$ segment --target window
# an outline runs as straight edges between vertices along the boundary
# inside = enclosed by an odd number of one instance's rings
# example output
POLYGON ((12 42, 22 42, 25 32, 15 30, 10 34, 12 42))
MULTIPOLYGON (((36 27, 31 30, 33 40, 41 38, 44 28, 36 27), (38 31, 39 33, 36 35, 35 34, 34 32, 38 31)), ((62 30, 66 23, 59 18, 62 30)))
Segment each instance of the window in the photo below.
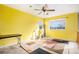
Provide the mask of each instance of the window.
POLYGON ((66 21, 63 17, 63 19, 51 20, 50 20, 48 24, 49 24, 49 28, 50 30, 57 29, 65 29, 66 27, 66 21))
POLYGON ((39 28, 39 30, 43 29, 43 22, 41 21, 38 22, 39 28))

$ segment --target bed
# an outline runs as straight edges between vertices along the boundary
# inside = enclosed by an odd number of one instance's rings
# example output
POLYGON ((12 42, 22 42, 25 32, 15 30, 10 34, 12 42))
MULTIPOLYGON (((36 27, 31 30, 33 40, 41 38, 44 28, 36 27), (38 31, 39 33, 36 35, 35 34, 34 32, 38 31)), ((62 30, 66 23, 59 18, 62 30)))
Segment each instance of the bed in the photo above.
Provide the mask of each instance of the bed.
POLYGON ((51 39, 53 40, 47 40, 43 42, 43 47, 51 51, 53 51, 59 54, 62 54, 63 53, 65 44, 68 44, 68 41, 56 39, 51 39))

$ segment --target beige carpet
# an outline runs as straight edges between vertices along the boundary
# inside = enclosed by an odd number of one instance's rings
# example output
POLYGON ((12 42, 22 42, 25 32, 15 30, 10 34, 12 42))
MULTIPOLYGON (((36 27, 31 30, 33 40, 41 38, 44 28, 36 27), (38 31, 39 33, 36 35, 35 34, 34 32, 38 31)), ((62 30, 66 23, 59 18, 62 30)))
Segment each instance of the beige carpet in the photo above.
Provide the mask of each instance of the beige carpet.
POLYGON ((23 49, 16 45, 12 46, 6 47, 3 48, 0 48, 0 54, 27 54, 27 52, 23 50, 23 49))

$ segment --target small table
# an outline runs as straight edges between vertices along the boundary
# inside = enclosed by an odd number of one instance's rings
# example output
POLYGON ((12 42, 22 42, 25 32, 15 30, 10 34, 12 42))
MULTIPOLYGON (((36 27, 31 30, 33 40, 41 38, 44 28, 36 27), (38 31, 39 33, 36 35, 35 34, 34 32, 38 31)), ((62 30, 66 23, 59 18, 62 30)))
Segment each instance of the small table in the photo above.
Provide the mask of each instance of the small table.
POLYGON ((19 34, 10 34, 6 35, 0 35, 0 40, 8 38, 16 37, 18 41, 17 44, 18 45, 24 50, 29 53, 21 44, 21 36, 23 35, 19 34))
POLYGON ((21 45, 21 37, 20 39, 21 35, 22 34, 10 34, 6 35, 0 35, 0 40, 8 38, 16 37, 18 40, 17 44, 21 45))

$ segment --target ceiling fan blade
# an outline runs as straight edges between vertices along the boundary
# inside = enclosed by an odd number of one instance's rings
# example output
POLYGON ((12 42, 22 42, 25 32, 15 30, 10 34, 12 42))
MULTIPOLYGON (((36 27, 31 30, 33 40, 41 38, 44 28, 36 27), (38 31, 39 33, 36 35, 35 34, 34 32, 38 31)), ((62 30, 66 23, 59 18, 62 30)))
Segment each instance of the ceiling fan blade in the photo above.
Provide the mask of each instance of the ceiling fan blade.
POLYGON ((50 10, 45 10, 48 11, 55 11, 55 9, 48 9, 50 10))
POLYGON ((47 9, 48 9, 48 5, 46 3, 44 7, 47 9))
POLYGON ((33 9, 37 11, 41 11, 41 9, 33 9))
POLYGON ((37 14, 39 14, 43 13, 41 12, 39 13, 37 14))

